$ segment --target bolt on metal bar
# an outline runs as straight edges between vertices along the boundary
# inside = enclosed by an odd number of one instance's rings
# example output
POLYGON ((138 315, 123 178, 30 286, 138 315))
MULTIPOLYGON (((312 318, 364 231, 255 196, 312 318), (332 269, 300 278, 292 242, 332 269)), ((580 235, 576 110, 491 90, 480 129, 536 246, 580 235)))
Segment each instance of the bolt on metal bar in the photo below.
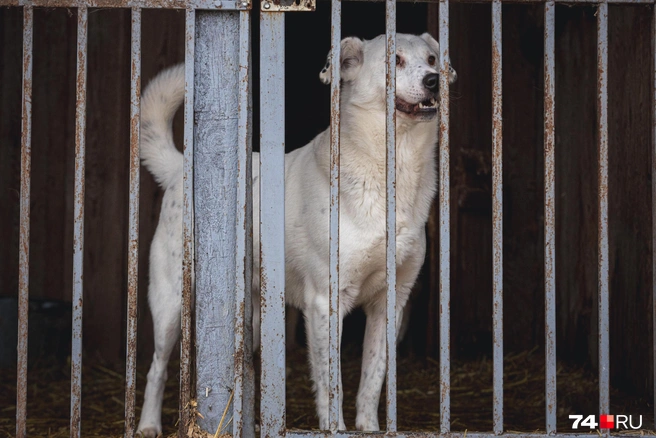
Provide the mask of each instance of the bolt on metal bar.
POLYGON ((556 400, 557 396, 556 385, 556 299, 555 276, 556 272, 555 255, 555 112, 555 1, 548 1, 545 5, 545 15, 544 46, 545 53, 544 64, 544 153, 545 167, 544 171, 545 191, 545 217, 544 221, 545 233, 544 251, 545 263, 545 336, 546 428, 548 434, 556 434, 556 400))
POLYGON ((608 2, 599 3, 597 14, 597 58, 598 64, 597 93, 598 143, 598 158, 599 162, 598 175, 598 277, 599 341, 599 406, 600 414, 609 414, 609 278, 608 205, 608 73, 608 2))
POLYGON ((250 48, 250 12, 240 12, 239 37, 239 65, 238 142, 238 153, 239 171, 237 189, 237 197, 236 270, 235 353, 235 374, 233 404, 233 437, 254 437, 254 396, 253 391, 254 373, 252 365, 252 300, 251 296, 252 274, 252 145, 250 48))
POLYGON ((77 16, 77 64, 76 97, 75 150, 74 201, 73 302, 72 325, 73 325, 71 363, 71 393, 70 434, 71 438, 79 438, 81 431, 81 394, 82 372, 82 338, 83 306, 83 273, 84 251, 84 212, 85 190, 85 149, 86 115, 87 63, 87 42, 88 10, 85 6, 78 8, 77 16))
POLYGON ((656 6, 653 11, 652 26, 652 53, 654 65, 653 64, 652 115, 652 179, 651 177, 652 185, 652 328, 653 344, 652 367, 653 373, 654 419, 656 425, 656 6))
POLYGON ((450 66, 449 43, 449 0, 441 0, 439 4, 439 40, 440 52, 439 127, 439 219, 440 223, 439 234, 440 256, 439 260, 440 266, 439 296, 440 336, 439 360, 440 364, 440 433, 450 433, 450 284, 450 178, 449 121, 450 116, 449 97, 449 80, 450 66))
POLYGON ((339 421, 341 390, 341 360, 340 355, 341 323, 339 299, 339 216, 340 158, 340 99, 341 35, 341 0, 331 0, 331 7, 331 112, 330 135, 330 222, 329 274, 330 294, 329 329, 329 429, 334 432, 338 429, 339 421))
POLYGON ((189 406, 191 395, 192 302, 193 246, 193 161, 194 149, 193 145, 194 129, 193 121, 194 113, 194 67, 195 45, 195 10, 190 8, 185 11, 185 85, 184 108, 183 169, 183 228, 182 295, 181 324, 180 377, 180 389, 179 410, 180 418, 178 430, 178 436, 181 438, 186 436, 189 422, 189 406))
POLYGON ((503 116, 502 93, 502 5, 500 0, 494 0, 492 4, 492 119, 493 127, 492 131, 493 211, 493 425, 494 433, 498 435, 503 432, 503 198, 503 187, 502 164, 503 151, 502 120, 503 116))
POLYGON ((284 14, 262 11, 260 26, 261 86, 261 121, 260 188, 261 315, 261 359, 263 371, 261 381, 261 437, 266 438, 284 435, 285 423, 285 315, 284 298, 285 294, 284 221, 285 216, 284 201, 285 194, 284 167, 284 103, 285 99, 284 74, 284 14))
POLYGON ((128 292, 127 315, 126 364, 125 421, 125 438, 134 438, 136 425, 135 405, 136 397, 136 361, 137 339, 138 281, 139 229, 139 193, 140 181, 139 177, 140 165, 139 149, 140 133, 141 60, 141 8, 132 8, 131 17, 131 77, 130 126, 130 155, 129 184, 129 225, 128 248, 128 292))
POLYGON ((22 114, 21 137, 20 218, 19 253, 19 283, 18 292, 19 296, 18 311, 17 379, 16 434, 17 438, 24 438, 26 434, 27 384, 28 339, 29 283, 29 252, 30 230, 30 200, 31 166, 32 76, 33 36, 33 9, 26 6, 23 10, 23 23, 22 114))
POLYGON ((396 345, 397 323, 396 294, 396 103, 396 0, 386 0, 386 48, 387 52, 386 65, 386 147, 387 151, 386 162, 386 211, 387 215, 386 234, 386 268, 387 288, 386 301, 387 305, 386 326, 387 371, 386 382, 386 402, 387 432, 393 432, 397 430, 396 383, 396 345))

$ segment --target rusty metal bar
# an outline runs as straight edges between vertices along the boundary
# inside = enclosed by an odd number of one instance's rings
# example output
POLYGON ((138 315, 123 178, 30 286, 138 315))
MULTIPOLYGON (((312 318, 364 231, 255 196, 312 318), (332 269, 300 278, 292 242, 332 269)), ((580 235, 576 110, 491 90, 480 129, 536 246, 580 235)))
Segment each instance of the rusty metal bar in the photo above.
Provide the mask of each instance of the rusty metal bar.
POLYGON ((386 162, 386 211, 387 215, 386 234, 386 276, 387 280, 386 307, 387 312, 386 319, 386 353, 387 365, 386 388, 386 402, 387 432, 393 432, 397 430, 396 381, 396 329, 397 325, 396 294, 396 103, 396 4, 395 0, 386 0, 386 48, 387 52, 386 61, 386 147, 387 151, 386 162))
POLYGON ((599 414, 608 414, 610 406, 609 393, 609 279, 608 204, 608 112, 608 2, 603 2, 598 5, 597 18, 597 55, 598 69, 597 88, 598 143, 599 162, 598 175, 598 215, 598 277, 599 341, 599 414))
MULTIPOLYGON (((0 6, 62 7, 72 8, 84 6, 98 8, 130 8, 134 7, 147 8, 185 9, 190 8, 201 10, 247 10, 251 9, 251 3, 237 0, 193 0, 189 1, 181 0, 0 0, 0 6)), ((609 0, 608 4, 654 4, 655 0, 609 0)), ((558 4, 597 4, 601 0, 553 0, 558 4)), ((504 3, 544 3, 551 0, 504 0, 504 3)), ((495 0, 451 0, 457 3, 472 3, 489 4, 495 0)), ((397 2, 428 3, 439 3, 441 0, 397 0, 397 2)), ((382 2, 386 0, 343 0, 351 2, 382 2)), ((331 0, 317 0, 321 2, 327 2, 331 0)))
POLYGON ((556 400, 557 396, 556 385, 556 295, 555 276, 556 272, 555 255, 555 110, 555 1, 545 2, 544 61, 544 151, 545 168, 544 173, 545 189, 545 245, 544 249, 545 265, 545 337, 546 427, 547 434, 556 434, 556 400))
POLYGON ((503 129, 502 120, 503 116, 502 93, 502 5, 500 0, 494 0, 492 4, 492 122, 492 145, 493 201, 493 345, 493 425, 494 433, 498 435, 503 432, 503 181, 502 168, 503 146, 503 129))
MULTIPOLYGON (((387 438, 492 438, 553 438, 553 436, 545 433, 505 433, 497 436, 489 433, 473 432, 456 432, 445 434, 434 432, 383 432, 377 433, 353 431, 354 432, 340 432, 336 434, 331 434, 330 432, 314 431, 310 432, 302 431, 288 431, 283 438, 387 438)), ((596 435, 588 434, 558 434, 558 438, 590 438, 596 435)), ((639 435, 642 438, 656 438, 656 435, 652 434, 639 435)), ((617 433, 609 435, 612 437, 626 437, 626 434, 617 433)))
POLYGON ((652 319, 653 353, 652 358, 654 410, 654 422, 656 425, 656 6, 653 11, 652 24, 652 49, 653 63, 652 116, 652 168, 651 172, 652 192, 652 319))
POLYGON ((233 438, 254 437, 254 373, 252 361, 252 300, 251 296, 252 274, 252 126, 250 51, 251 47, 250 32, 250 12, 240 12, 239 37, 239 61, 238 142, 238 152, 239 172, 237 188, 238 205, 237 214, 236 257, 236 283, 235 340, 235 375, 233 405, 233 438))
POLYGON ((32 78, 33 34, 33 10, 30 6, 23 9, 23 25, 22 96, 21 154, 20 212, 19 259, 19 283, 18 292, 19 296, 18 315, 17 376, 16 433, 17 438, 24 438, 26 434, 27 384, 28 340, 29 281, 30 206, 31 162, 32 78))
POLYGON ((263 438, 277 437, 285 433, 285 312, 284 301, 280 298, 285 296, 285 258, 284 223, 285 213, 284 202, 285 196, 284 165, 285 77, 284 68, 285 14, 276 12, 262 12, 260 17, 261 99, 260 207, 261 297, 261 367, 263 371, 261 379, 261 434, 263 438))
POLYGON ((74 202, 73 290, 72 335, 71 372, 71 393, 70 434, 71 438, 79 438, 81 431, 81 399, 82 363, 83 279, 84 245, 84 212, 85 190, 85 149, 86 115, 87 63, 87 40, 88 12, 87 7, 79 7, 77 13, 77 64, 76 97, 75 150, 74 202))
POLYGON ((192 303, 193 247, 193 160, 194 150, 193 146, 194 134, 193 120, 194 114, 194 67, 195 45, 195 9, 187 9, 185 13, 185 81, 184 114, 183 165, 183 256, 182 273, 183 277, 182 291, 181 328, 180 376, 180 393, 179 408, 180 418, 178 432, 180 438, 185 437, 190 419, 189 413, 191 394, 192 303))
POLYGON ((141 60, 141 9, 133 8, 131 14, 131 81, 130 120, 130 159, 129 182, 129 225, 128 248, 128 292, 127 315, 125 416, 125 438, 134 438, 136 424, 135 406, 136 396, 136 361, 137 339, 138 283, 139 240, 139 193, 140 181, 139 177, 140 165, 139 149, 140 133, 141 60))
POLYGON ((341 326, 339 295, 339 212, 340 162, 340 98, 341 78, 340 73, 341 61, 341 0, 331 0, 331 7, 331 105, 330 144, 330 225, 329 273, 330 293, 329 334, 329 427, 332 432, 337 431, 339 424, 341 389, 341 367, 340 352, 341 326))
POLYGON ((90 8, 147 8, 180 9, 217 10, 249 10, 251 7, 251 2, 242 0, 0 0, 0 6, 48 7, 79 8, 85 7, 90 8))
POLYGON ((440 324, 440 352, 439 356, 440 364, 440 433, 450 433, 450 282, 450 177, 449 120, 450 116, 449 97, 449 82, 450 66, 449 43, 449 0, 441 0, 439 4, 439 32, 440 60, 439 109, 439 217, 440 225, 439 234, 440 256, 439 306, 440 324))

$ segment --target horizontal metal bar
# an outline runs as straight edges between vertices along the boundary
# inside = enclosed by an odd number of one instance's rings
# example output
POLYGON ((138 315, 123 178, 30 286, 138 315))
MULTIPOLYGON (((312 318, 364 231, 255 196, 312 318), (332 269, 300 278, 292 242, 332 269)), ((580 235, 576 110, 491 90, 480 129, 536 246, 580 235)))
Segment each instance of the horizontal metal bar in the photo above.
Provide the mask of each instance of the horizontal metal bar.
MULTIPOLYGON (((186 8, 204 10, 247 10, 251 8, 251 3, 234 0, 117 0, 0 0, 0 7, 7 6, 61 7, 79 7, 83 5, 93 8, 125 8, 138 7, 143 8, 186 9, 186 8)), ((608 0, 607 4, 654 4, 656 0, 608 0)), ((559 4, 599 4, 601 0, 553 0, 559 4)), ((503 0, 502 3, 545 3, 550 0, 503 0)), ((473 3, 490 4, 495 0, 450 0, 455 3, 473 3)), ((397 0, 398 3, 439 3, 441 0, 397 0)), ((342 0, 350 2, 383 2, 386 0, 342 0)), ((331 0, 317 0, 321 3, 327 3, 331 0)))
POLYGON ((0 7, 5 6, 21 6, 42 7, 55 8, 53 7, 76 8, 82 7, 95 8, 133 8, 178 9, 219 10, 247 10, 251 8, 251 0, 0 0, 0 7))
MULTIPOLYGON (((287 431, 283 438, 355 438, 359 437, 366 438, 489 438, 492 436, 495 438, 587 438, 599 437, 596 433, 582 434, 560 434, 550 435, 546 433, 506 433, 499 435, 491 435, 490 433, 472 433, 468 432, 454 433, 446 433, 442 434, 434 432, 362 432, 357 431, 349 432, 339 432, 334 435, 328 432, 312 431, 287 431)), ((617 433, 608 435, 611 437, 627 437, 626 434, 617 433)), ((654 433, 649 435, 638 435, 642 438, 656 438, 654 433)))

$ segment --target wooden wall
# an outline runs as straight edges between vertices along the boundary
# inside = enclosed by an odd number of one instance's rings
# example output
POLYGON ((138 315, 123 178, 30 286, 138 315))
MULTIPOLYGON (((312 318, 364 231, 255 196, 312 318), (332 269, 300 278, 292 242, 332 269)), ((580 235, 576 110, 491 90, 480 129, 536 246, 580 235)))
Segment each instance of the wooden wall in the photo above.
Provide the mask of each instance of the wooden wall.
MULTIPOLYGON (((84 306, 84 344, 86 351, 113 360, 123 358, 126 320, 128 175, 129 135, 130 10, 90 10, 88 39, 87 144, 85 210, 84 306)), ((30 296, 70 301, 72 286, 73 167, 74 148, 76 11, 63 9, 36 9, 34 16, 33 104, 30 269, 30 296)), ((13 296, 17 292, 20 155, 22 12, 15 8, 0 8, 0 20, 3 40, 0 45, 1 73, 0 124, 2 143, 0 150, 0 227, 4 244, 0 245, 0 294, 13 296)), ((144 85, 161 68, 183 60, 183 12, 148 10, 143 13, 142 68, 144 85)), ((146 305, 148 250, 159 213, 160 192, 150 175, 143 169, 141 178, 139 293, 140 297, 139 334, 143 347, 139 349, 140 355, 152 355, 152 327, 146 305)))
MULTIPOLYGON (((652 138, 650 133, 652 64, 653 58, 650 39, 652 8, 641 6, 610 6, 609 14, 609 182, 611 375, 613 384, 645 395, 651 392, 652 301, 651 296, 651 158, 652 138)), ((596 26, 595 7, 558 6, 556 10, 556 215, 557 357, 597 366, 597 227, 596 26)), ((492 308, 491 185, 491 11, 488 5, 452 4, 450 9, 451 31, 450 47, 452 62, 460 77, 452 88, 451 113, 451 252, 452 349, 456 355, 491 354, 492 308)), ((544 263, 543 52, 543 5, 504 5, 503 10, 504 330, 504 349, 508 352, 544 346, 544 263)), ((438 354, 438 241, 433 237, 424 287, 418 298, 428 306, 426 346, 429 354, 438 354)), ((437 236, 437 205, 429 226, 429 235, 437 236)), ((436 33, 435 19, 430 30, 436 33)))

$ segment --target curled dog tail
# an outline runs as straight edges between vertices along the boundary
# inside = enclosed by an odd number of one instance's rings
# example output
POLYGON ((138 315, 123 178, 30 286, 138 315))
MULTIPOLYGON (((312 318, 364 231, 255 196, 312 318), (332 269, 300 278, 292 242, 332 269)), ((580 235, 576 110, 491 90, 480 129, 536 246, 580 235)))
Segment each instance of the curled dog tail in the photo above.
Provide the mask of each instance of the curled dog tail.
POLYGON ((144 165, 153 175, 162 188, 166 189, 182 179, 183 167, 183 156, 176 148, 173 140, 172 119, 184 98, 185 77, 184 64, 180 64, 160 72, 147 86, 142 96, 141 105, 141 123, 140 156, 144 165))

